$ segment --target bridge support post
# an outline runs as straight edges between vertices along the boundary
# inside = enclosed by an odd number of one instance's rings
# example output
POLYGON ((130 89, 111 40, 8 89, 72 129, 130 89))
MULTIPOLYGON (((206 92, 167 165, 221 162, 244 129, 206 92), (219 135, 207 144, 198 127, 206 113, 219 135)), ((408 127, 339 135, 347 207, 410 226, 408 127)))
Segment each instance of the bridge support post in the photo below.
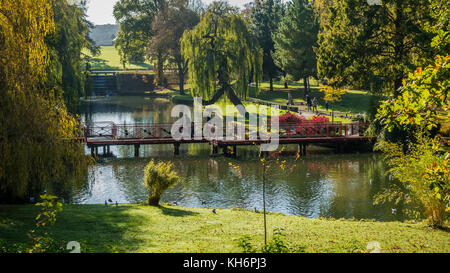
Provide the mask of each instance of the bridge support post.
POLYGON ((301 156, 305 156, 306 155, 307 147, 306 149, 307 145, 308 144, 299 144, 298 147, 298 152, 301 156))
POLYGON ((222 151, 225 156, 229 156, 230 155, 229 152, 230 146, 222 146, 222 151))
POLYGON ((106 155, 106 146, 103 146, 103 155, 106 155))
POLYGON ((95 150, 95 155, 98 155, 98 147, 96 145, 95 150))
POLYGON ((236 157, 237 155, 237 145, 233 145, 233 156, 236 157))
POLYGON ((260 157, 266 157, 270 154, 269 153, 268 151, 261 151, 260 149, 259 156, 260 157))
POLYGON ((180 143, 175 143, 174 146, 174 155, 179 155, 180 153, 180 143))
POLYGON ((109 156, 110 152, 110 145, 108 145, 107 148, 107 153, 109 156))
POLYGON ((91 156, 94 157, 95 157, 95 150, 93 146, 90 147, 91 151, 91 156))
POLYGON ((134 155, 135 157, 139 157, 140 144, 139 146, 139 144, 135 144, 134 147, 134 155))
POLYGON ((214 144, 212 144, 212 155, 217 155, 219 151, 219 149, 218 145, 214 144))

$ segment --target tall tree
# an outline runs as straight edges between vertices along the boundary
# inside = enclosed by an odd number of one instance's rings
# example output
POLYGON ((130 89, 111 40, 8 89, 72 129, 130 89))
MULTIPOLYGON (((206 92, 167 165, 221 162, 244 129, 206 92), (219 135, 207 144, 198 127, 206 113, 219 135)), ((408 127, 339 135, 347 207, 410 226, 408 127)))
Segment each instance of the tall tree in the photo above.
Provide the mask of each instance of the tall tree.
POLYGON ((56 73, 52 68, 53 61, 45 41, 55 30, 52 0, 1 0, 0 5, 0 156, 0 203, 22 202, 33 196, 38 196, 44 189, 60 195, 70 188, 78 179, 85 174, 87 162, 82 145, 69 140, 76 138, 76 120, 67 112, 63 100, 56 90, 59 86, 53 86, 48 82, 53 76, 49 73, 56 73))
POLYGON ((152 28, 154 35, 149 43, 148 54, 156 56, 159 54, 166 53, 169 63, 175 65, 179 78, 179 84, 180 94, 184 94, 184 82, 187 71, 189 59, 185 60, 181 54, 181 39, 184 32, 186 30, 192 29, 200 20, 198 13, 191 9, 190 1, 186 0, 174 0, 170 1, 166 1, 163 6, 156 15, 152 24, 152 28))
POLYGON ((273 36, 275 52, 275 59, 281 68, 296 80, 303 79, 305 87, 305 97, 308 90, 307 82, 309 77, 317 77, 317 60, 314 48, 317 44, 317 37, 319 30, 319 22, 312 6, 307 0, 295 0, 288 4, 286 12, 286 16, 284 16, 278 26, 278 29, 273 36))
POLYGON ((209 10, 194 29, 184 33, 182 41, 182 54, 185 59, 189 59, 189 78, 191 86, 191 92, 193 96, 200 96, 205 100, 205 104, 214 104, 222 95, 226 95, 231 102, 236 105, 242 104, 241 99, 246 98, 249 90, 249 80, 253 77, 256 83, 257 89, 260 79, 262 61, 262 54, 256 42, 251 36, 244 20, 237 14, 231 12, 223 2, 215 2, 209 10))
MULTIPOLYGON (((124 67, 125 68, 126 63, 138 61, 143 61, 146 55, 148 43, 154 34, 152 30, 152 23, 155 16, 161 7, 163 2, 162 0, 119 0, 114 7, 114 16, 119 24, 120 25, 118 35, 115 42, 115 46, 118 50, 124 67)), ((156 62, 157 71, 161 72, 164 61, 162 54, 158 54, 156 62)))
POLYGON ((86 9, 86 2, 81 0, 78 4, 70 3, 66 0, 53 0, 52 4, 55 26, 55 32, 46 38, 46 43, 48 47, 52 63, 51 69, 56 73, 48 73, 53 77, 54 84, 58 85, 63 96, 65 103, 69 110, 73 112, 78 105, 80 97, 85 96, 87 91, 83 82, 87 80, 83 72, 82 61, 82 49, 89 49, 94 56, 99 52, 99 48, 95 44, 89 36, 90 29, 94 26, 87 20, 86 9))
POLYGON ((382 90, 397 94, 404 78, 426 59, 431 57, 431 50, 430 46, 431 36, 428 32, 424 30, 424 26, 429 20, 430 4, 429 0, 391 0, 381 1, 381 5, 369 5, 366 0, 342 0, 328 3, 328 7, 319 37, 319 47, 317 51, 318 59, 318 73, 321 78, 328 78, 341 85, 349 85, 372 89, 378 91, 382 90))
POLYGON ((273 54, 275 49, 274 46, 273 35, 276 31, 279 23, 284 14, 284 6, 280 0, 255 0, 252 7, 250 9, 250 28, 251 32, 256 38, 260 46, 263 50, 263 75, 270 80, 270 91, 273 91, 273 79, 279 75, 280 69, 275 63, 273 54))

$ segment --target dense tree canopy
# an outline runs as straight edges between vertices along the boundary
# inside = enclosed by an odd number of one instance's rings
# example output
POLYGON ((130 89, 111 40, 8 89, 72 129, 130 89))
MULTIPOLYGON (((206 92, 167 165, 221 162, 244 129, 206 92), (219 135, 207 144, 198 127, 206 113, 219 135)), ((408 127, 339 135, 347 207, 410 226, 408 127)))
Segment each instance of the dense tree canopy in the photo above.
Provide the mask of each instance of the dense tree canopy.
POLYGON ((184 95, 184 79, 187 72, 187 66, 189 59, 185 60, 181 54, 181 39, 185 30, 192 29, 200 20, 198 13, 190 8, 190 2, 186 0, 165 1, 156 15, 152 24, 152 29, 154 34, 149 43, 148 53, 156 57, 157 58, 158 54, 163 54, 168 57, 169 64, 175 66, 179 76, 179 85, 180 93, 184 95))
POLYGON ((424 27, 430 20, 430 0, 391 0, 381 1, 381 5, 368 5, 366 0, 344 0, 330 2, 325 16, 326 20, 322 21, 322 28, 319 35, 318 62, 318 71, 321 78, 333 79, 337 83, 343 85, 350 85, 379 91, 383 89, 389 93, 394 93, 402 86, 402 79, 427 59, 432 58, 430 45, 431 35, 424 27))
POLYGON ((66 110, 62 97, 56 91, 60 86, 53 85, 51 80, 55 61, 51 59, 51 55, 46 44, 46 38, 55 33, 54 16, 52 6, 53 1, 47 0, 2 0, 0 4, 0 87, 1 94, 0 99, 0 203, 22 201, 31 196, 38 196, 45 188, 59 194, 67 193, 78 175, 84 174, 86 163, 83 149, 80 144, 69 141, 75 137, 77 122, 66 110))
POLYGON ((278 26, 278 30, 274 35, 273 39, 275 43, 275 58, 277 62, 283 70, 294 78, 294 80, 304 79, 305 89, 305 96, 307 91, 307 78, 312 77, 317 77, 317 61, 314 49, 317 44, 317 37, 319 29, 319 24, 318 19, 311 4, 306 0, 295 0, 287 6, 286 15, 282 19, 278 26))
POLYGON ((189 78, 191 86, 191 91, 193 96, 199 96, 206 100, 206 104, 211 104, 217 101, 224 93, 234 105, 242 104, 240 99, 246 98, 249 90, 249 80, 253 78, 257 88, 260 81, 261 68, 262 62, 262 54, 260 49, 250 33, 245 22, 239 15, 227 12, 221 4, 209 10, 194 29, 184 33, 182 43, 182 53, 185 59, 189 59, 189 78))
POLYGON ((89 32, 92 27, 91 23, 86 20, 86 13, 85 2, 83 1, 77 4, 71 4, 66 0, 57 0, 52 2, 52 6, 55 24, 55 32, 46 38, 46 43, 49 49, 52 65, 49 72, 49 77, 54 77, 52 80, 54 84, 60 87, 59 91, 63 96, 66 105, 72 113, 78 105, 79 98, 88 94, 89 90, 85 90, 85 84, 86 76, 83 72, 82 57, 82 49, 89 49, 93 55, 97 54, 99 50, 89 36, 89 32))
POLYGON ((114 15, 120 26, 118 35, 115 41, 115 45, 119 52, 123 65, 129 62, 142 62, 146 54, 147 45, 153 34, 152 27, 151 27, 154 17, 162 5, 163 0, 119 0, 114 7, 114 15))
POLYGON ((421 132, 430 132, 435 128, 437 128, 442 121, 449 122, 450 118, 450 100, 449 96, 450 86, 450 56, 444 57, 437 56, 434 64, 428 66, 424 69, 419 67, 414 73, 410 73, 408 79, 404 81, 404 85, 401 91, 401 95, 396 98, 390 99, 384 102, 380 107, 378 113, 378 117, 388 131, 391 131, 396 128, 413 126, 421 132))
POLYGON ((249 15, 250 19, 249 26, 251 32, 256 38, 260 46, 263 50, 263 75, 270 80, 270 91, 273 91, 273 79, 280 73, 280 69, 275 63, 273 54, 275 49, 274 46, 273 35, 277 30, 279 22, 284 15, 284 6, 280 0, 255 0, 249 11, 249 15))
POLYGON ((431 4, 431 14, 433 18, 432 22, 426 25, 427 30, 434 34, 434 37, 432 41, 432 46, 434 49, 434 53, 443 56, 447 56, 450 52, 450 0, 430 0, 431 4))

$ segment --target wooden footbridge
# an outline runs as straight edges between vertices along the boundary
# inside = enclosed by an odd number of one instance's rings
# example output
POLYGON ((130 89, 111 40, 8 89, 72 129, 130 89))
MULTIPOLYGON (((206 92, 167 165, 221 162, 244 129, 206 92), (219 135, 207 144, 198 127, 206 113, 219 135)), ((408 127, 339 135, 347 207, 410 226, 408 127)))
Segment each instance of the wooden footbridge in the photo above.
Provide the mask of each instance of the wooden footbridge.
MULTIPOLYGON (((236 156, 236 147, 246 145, 259 145, 271 142, 262 136, 254 130, 250 130, 248 126, 245 129, 245 138, 240 138, 236 137, 210 140, 204 136, 195 138, 192 130, 192 137, 188 139, 177 140, 173 138, 171 132, 172 128, 172 124, 166 123, 146 123, 124 124, 117 124, 113 122, 90 122, 83 125, 83 141, 91 150, 91 155, 98 155, 98 149, 103 147, 103 154, 110 154, 110 146, 125 145, 134 146, 134 153, 136 157, 139 156, 139 150, 141 145, 163 144, 174 146, 174 154, 179 154, 179 149, 181 144, 197 143, 208 143, 212 145, 212 154, 218 154, 221 148, 226 155, 231 149, 236 156)), ((333 147, 339 150, 348 149, 356 149, 360 145, 374 140, 376 138, 363 136, 366 125, 360 122, 350 123, 307 123, 287 123, 281 124, 277 135, 279 144, 298 144, 298 151, 302 154, 306 154, 306 147, 311 144, 318 144, 333 147)), ((224 132, 227 126, 224 124, 224 132)), ((235 127, 235 133, 238 131, 235 127)))

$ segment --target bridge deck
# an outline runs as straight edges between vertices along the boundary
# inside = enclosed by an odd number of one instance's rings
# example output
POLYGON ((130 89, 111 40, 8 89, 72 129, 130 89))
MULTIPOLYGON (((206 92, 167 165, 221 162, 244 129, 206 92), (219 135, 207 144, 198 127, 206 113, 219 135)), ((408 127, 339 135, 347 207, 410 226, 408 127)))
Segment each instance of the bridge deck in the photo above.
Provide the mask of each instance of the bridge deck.
MULTIPOLYGON (((249 127, 245 128, 246 132, 244 138, 240 138, 236 137, 231 140, 224 137, 220 139, 210 140, 205 137, 179 140, 175 140, 171 135, 172 124, 163 123, 159 124, 116 124, 112 122, 98 122, 94 123, 88 123, 84 128, 84 141, 90 147, 100 146, 121 145, 160 144, 206 143, 222 146, 227 145, 256 145, 270 142, 268 140, 255 133, 258 130, 253 130, 252 137, 249 137, 249 127)), ((347 124, 337 123, 324 123, 320 124, 306 123, 301 124, 291 123, 280 124, 280 128, 278 134, 279 144, 286 144, 335 143, 354 141, 369 141, 375 139, 371 137, 362 136, 363 126, 361 123, 351 123, 347 124)))

